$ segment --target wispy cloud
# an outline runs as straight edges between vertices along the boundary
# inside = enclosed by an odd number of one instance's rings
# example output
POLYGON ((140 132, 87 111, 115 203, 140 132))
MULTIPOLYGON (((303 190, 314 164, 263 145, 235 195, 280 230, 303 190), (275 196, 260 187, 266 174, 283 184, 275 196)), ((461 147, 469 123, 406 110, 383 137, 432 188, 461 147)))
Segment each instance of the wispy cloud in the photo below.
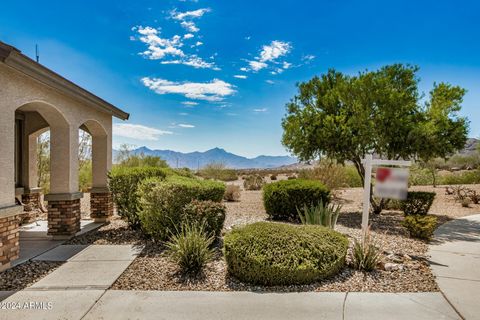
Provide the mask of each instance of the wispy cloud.
POLYGON ((203 9, 199 9, 191 11, 179 12, 175 9, 170 12, 170 16, 175 20, 180 21, 180 25, 185 29, 190 32, 196 33, 200 30, 192 20, 195 19, 201 18, 204 14, 211 11, 209 8, 201 8, 203 9))
POLYGON ((198 105, 198 102, 190 101, 186 101, 182 102, 183 105, 190 106, 194 106, 198 105))
MULTIPOLYGON (((263 45, 258 57, 257 55, 254 60, 247 60, 248 64, 248 67, 243 67, 239 70, 244 71, 250 71, 257 72, 265 68, 269 67, 270 64, 278 65, 279 63, 277 60, 282 57, 287 55, 292 49, 292 45, 288 42, 275 40, 267 45, 263 45)), ((285 61, 281 63, 284 69, 289 68, 291 64, 285 61)), ((277 67, 278 70, 282 68, 277 67)), ((277 69, 276 73, 279 73, 277 69)))
POLYGON ((142 83, 151 90, 159 94, 179 94, 191 99, 197 100, 216 101, 221 101, 225 99, 225 97, 232 95, 236 92, 233 85, 224 81, 217 79, 213 79, 212 81, 203 83, 195 82, 175 82, 163 79, 144 77, 142 79, 142 83))
POLYGON ((245 75, 234 75, 235 78, 242 79, 247 79, 247 76, 245 75))
MULTIPOLYGON (((184 44, 182 40, 191 38, 194 35, 187 34, 182 37, 178 35, 176 35, 171 38, 161 38, 161 31, 152 27, 137 26, 131 29, 139 34, 138 39, 147 45, 147 49, 139 54, 151 60, 162 60, 161 64, 179 64, 189 66, 196 68, 207 69, 220 70, 220 68, 216 66, 214 62, 208 62, 204 60, 196 54, 188 54, 183 50, 184 44)), ((193 46, 199 46, 198 42, 193 46)))
POLYGON ((153 141, 158 140, 159 137, 163 135, 169 135, 174 133, 169 131, 162 130, 137 124, 123 123, 115 123, 112 128, 113 130, 113 135, 120 137, 129 138, 139 140, 146 140, 153 141))
POLYGON ((266 108, 256 108, 258 109, 254 109, 252 110, 256 113, 263 113, 268 111, 268 109, 266 108))
POLYGON ((274 84, 275 82, 272 80, 265 80, 266 83, 270 84, 274 84))
POLYGON ((180 123, 182 124, 178 124, 179 127, 184 128, 194 128, 195 126, 190 124, 186 124, 180 123))
POLYGON ((179 114, 179 115, 184 116, 190 115, 188 113, 182 112, 180 113, 179 114))

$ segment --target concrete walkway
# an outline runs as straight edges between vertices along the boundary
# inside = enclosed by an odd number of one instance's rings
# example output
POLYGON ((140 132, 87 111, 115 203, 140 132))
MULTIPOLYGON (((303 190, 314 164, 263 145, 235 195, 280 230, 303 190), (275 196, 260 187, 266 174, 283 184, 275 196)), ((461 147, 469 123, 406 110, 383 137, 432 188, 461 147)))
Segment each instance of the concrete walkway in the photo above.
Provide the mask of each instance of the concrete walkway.
MULTIPOLYGON (((18 265, 34 258, 64 243, 67 240, 53 240, 52 237, 47 235, 48 223, 46 220, 38 220, 40 221, 21 226, 19 231, 20 235, 19 243, 20 249, 20 254, 18 259, 12 262, 12 266, 18 265)), ((91 220, 81 220, 81 230, 75 235, 77 236, 93 230, 102 226, 102 223, 96 223, 91 220)))
POLYGON ((278 320, 289 319, 332 319, 336 320, 363 319, 373 320, 382 319, 396 320, 411 319, 422 320, 461 319, 439 293, 404 293, 400 294, 388 293, 267 293, 241 292, 186 292, 91 290, 38 290, 28 289, 15 294, 3 301, 4 305, 13 304, 23 305, 24 302, 37 302, 39 308, 11 310, 0 310, 0 319, 110 319, 114 320, 127 319, 149 319, 190 320, 201 319, 205 320, 250 319, 278 320))
POLYGON ((480 319, 480 214, 457 219, 444 224, 436 230, 433 244, 430 247, 430 252, 432 269, 437 278, 437 282, 442 292, 459 313, 466 319, 480 319))

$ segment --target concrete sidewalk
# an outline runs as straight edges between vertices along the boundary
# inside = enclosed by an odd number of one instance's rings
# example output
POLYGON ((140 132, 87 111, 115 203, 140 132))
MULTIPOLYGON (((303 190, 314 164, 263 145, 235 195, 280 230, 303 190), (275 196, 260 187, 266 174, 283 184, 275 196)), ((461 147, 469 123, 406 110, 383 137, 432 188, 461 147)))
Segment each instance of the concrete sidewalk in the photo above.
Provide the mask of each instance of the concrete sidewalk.
POLYGON ((310 319, 366 319, 370 320, 383 319, 395 320, 406 319, 461 319, 439 293, 404 293, 400 294, 388 293, 267 293, 241 292, 186 292, 91 290, 58 290, 38 291, 29 288, 5 299, 4 304, 16 304, 20 305, 24 302, 32 302, 43 303, 44 308, 35 309, 1 310, 0 319, 116 319, 154 319, 185 320, 206 319, 210 320, 243 319, 270 319, 274 320, 293 319, 297 320, 310 319))
POLYGON ((431 265, 433 272, 436 276, 438 285, 446 297, 462 316, 466 319, 480 319, 480 215, 474 215, 447 222, 436 230, 433 243, 430 247, 431 265))

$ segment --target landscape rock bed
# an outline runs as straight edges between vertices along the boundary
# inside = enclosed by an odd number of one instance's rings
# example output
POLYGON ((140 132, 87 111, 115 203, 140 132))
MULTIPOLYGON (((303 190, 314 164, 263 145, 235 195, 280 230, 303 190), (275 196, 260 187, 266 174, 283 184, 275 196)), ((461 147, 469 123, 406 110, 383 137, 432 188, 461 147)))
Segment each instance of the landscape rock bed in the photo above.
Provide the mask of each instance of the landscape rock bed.
MULTIPOLYGON (((434 278, 431 272, 426 254, 428 247, 426 242, 409 238, 406 232, 399 222, 404 218, 401 212, 387 211, 378 216, 371 216, 371 229, 373 238, 382 249, 382 267, 390 271, 380 269, 370 273, 360 272, 347 267, 334 277, 309 285, 277 286, 260 286, 243 283, 228 274, 225 261, 221 250, 217 250, 215 259, 209 263, 201 276, 195 279, 184 278, 180 273, 176 265, 169 261, 161 246, 150 243, 139 256, 120 277, 113 285, 111 289, 124 290, 191 290, 214 291, 266 291, 270 292, 329 291, 341 292, 352 291, 383 292, 428 292, 439 291, 434 278)), ((242 196, 240 202, 227 203, 227 218, 224 229, 229 229, 233 226, 261 221, 266 219, 266 215, 263 209, 260 191, 242 191, 242 196)), ((340 216, 336 230, 347 235, 350 239, 360 237, 361 214, 357 212, 343 212, 340 216)), ((351 260, 348 254, 347 263, 351 260)))
POLYGON ((52 272, 63 264, 63 262, 41 261, 29 261, 4 271, 0 275, 0 291, 14 291, 21 290, 33 284, 52 272))

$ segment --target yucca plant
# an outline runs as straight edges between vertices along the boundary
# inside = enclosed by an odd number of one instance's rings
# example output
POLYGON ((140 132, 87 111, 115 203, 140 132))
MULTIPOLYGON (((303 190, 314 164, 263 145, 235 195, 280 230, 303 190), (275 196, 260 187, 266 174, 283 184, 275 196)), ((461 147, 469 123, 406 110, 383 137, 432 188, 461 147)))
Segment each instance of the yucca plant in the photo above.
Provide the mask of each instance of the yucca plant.
POLYGON ((316 205, 307 206, 305 203, 302 209, 297 208, 297 212, 302 223, 308 225, 321 225, 329 228, 334 229, 341 209, 341 205, 337 205, 325 203, 325 205, 322 200, 316 205))
POLYGON ((380 251, 372 239, 369 228, 365 234, 364 238, 361 240, 354 239, 353 253, 353 257, 352 261, 354 269, 365 271, 373 271, 377 265, 381 258, 380 251))
POLYGON ((213 235, 208 235, 205 231, 204 223, 202 224, 191 222, 185 222, 177 233, 172 235, 171 239, 166 243, 167 253, 173 262, 177 263, 183 273, 190 275, 198 275, 213 256, 213 250, 211 246, 215 239, 213 235))

